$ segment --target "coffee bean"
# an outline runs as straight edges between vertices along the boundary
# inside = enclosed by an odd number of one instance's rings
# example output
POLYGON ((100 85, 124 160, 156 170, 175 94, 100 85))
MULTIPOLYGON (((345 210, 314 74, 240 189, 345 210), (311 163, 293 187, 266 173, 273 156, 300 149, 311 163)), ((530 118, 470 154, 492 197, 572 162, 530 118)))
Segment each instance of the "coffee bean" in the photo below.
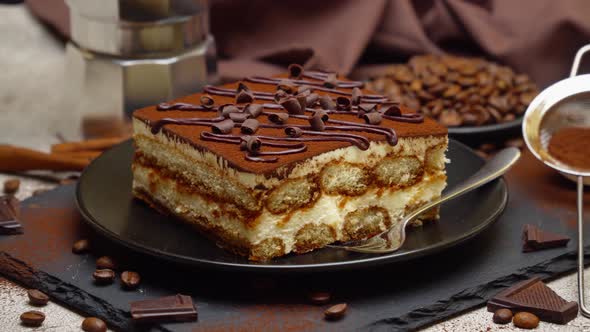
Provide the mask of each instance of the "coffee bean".
POLYGON ((20 185, 20 180, 18 179, 9 179, 5 181, 4 184, 3 190, 5 194, 12 194, 16 193, 19 189, 20 185))
POLYGON ((42 306, 47 304, 49 300, 48 296, 42 292, 36 289, 29 289, 27 292, 30 304, 38 306, 42 306))
POLYGON ((532 329, 536 328, 539 324, 539 318, 535 315, 531 313, 525 312, 519 312, 515 314, 513 318, 513 322, 514 326, 525 329, 532 329))
POLYGON ((23 325, 32 326, 36 327, 41 325, 45 319, 45 314, 39 311, 28 311, 22 314, 21 313, 20 319, 23 325))
POLYGON ((124 271, 121 275, 121 283, 125 288, 130 289, 134 289, 138 287, 140 283, 141 279, 139 273, 131 271, 124 271))
POLYGON ((98 318, 94 317, 88 317, 83 320, 81 327, 83 331, 90 332, 103 332, 107 331, 107 327, 106 323, 102 320, 98 318))
POLYGON ((89 248, 89 241, 86 239, 80 239, 73 244, 72 248, 72 252, 76 254, 79 254, 87 252, 89 248))
POLYGON ((507 324, 511 322, 513 317, 511 310, 507 309, 499 309, 494 313, 493 318, 493 322, 497 324, 507 324))
POLYGON ((103 257, 99 257, 96 261, 96 265, 97 269, 107 269, 116 270, 117 266, 115 262, 111 257, 107 256, 101 256, 103 257))
POLYGON ((314 304, 321 305, 326 304, 330 301, 331 297, 331 294, 327 292, 312 292, 308 294, 308 296, 309 300, 314 304))
POLYGON ((456 127, 461 125, 463 120, 462 119, 462 118, 458 112, 454 110, 450 111, 448 111, 441 114, 440 115, 438 119, 441 124, 447 127, 456 127))
POLYGON ((510 147, 515 147, 521 149, 523 148, 525 144, 523 139, 519 138, 514 138, 516 139, 512 139, 505 142, 505 146, 510 147))
POLYGON ((115 278, 115 273, 113 270, 109 269, 98 269, 93 273, 93 277, 97 283, 102 284, 109 284, 113 282, 115 278))
POLYGON ((479 146, 479 150, 480 150, 486 153, 490 153, 496 151, 497 149, 496 145, 489 143, 484 143, 479 146))
POLYGON ((324 315, 327 320, 337 320, 343 318, 347 310, 347 304, 345 303, 341 303, 333 306, 324 311, 324 315))

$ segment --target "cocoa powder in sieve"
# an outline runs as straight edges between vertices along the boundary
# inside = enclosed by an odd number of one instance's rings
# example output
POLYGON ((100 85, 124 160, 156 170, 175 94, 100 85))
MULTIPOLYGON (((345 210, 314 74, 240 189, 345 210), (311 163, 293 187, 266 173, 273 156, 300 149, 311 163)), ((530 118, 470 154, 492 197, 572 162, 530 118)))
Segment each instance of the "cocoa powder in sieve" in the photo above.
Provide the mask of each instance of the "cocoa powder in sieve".
POLYGON ((551 138, 549 142, 548 149, 549 153, 555 158, 568 165, 580 169, 585 169, 590 170, 590 127, 567 127, 558 130, 551 138))

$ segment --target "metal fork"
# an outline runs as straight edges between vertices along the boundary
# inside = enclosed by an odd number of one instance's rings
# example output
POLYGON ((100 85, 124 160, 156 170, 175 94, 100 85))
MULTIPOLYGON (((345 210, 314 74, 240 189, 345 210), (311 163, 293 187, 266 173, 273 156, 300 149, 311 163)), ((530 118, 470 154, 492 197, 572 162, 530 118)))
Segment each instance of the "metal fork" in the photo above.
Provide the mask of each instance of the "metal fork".
POLYGON ((423 213, 438 205, 467 193, 488 183, 502 176, 520 158, 520 150, 512 147, 501 150, 497 154, 487 161, 485 165, 476 173, 443 195, 438 199, 428 203, 405 216, 401 223, 385 231, 370 238, 333 245, 328 246, 332 248, 338 248, 356 252, 380 254, 389 253, 399 250, 403 245, 406 239, 406 226, 423 213))

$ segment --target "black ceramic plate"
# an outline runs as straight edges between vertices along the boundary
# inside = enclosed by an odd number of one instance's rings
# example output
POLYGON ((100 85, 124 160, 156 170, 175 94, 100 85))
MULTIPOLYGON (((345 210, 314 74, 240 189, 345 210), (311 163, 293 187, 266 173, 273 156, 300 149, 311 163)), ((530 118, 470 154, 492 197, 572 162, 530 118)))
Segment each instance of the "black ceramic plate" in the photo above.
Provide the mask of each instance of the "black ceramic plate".
POLYGON ((522 116, 513 121, 504 123, 481 126, 463 127, 454 127, 448 128, 449 137, 460 141, 470 146, 477 146, 482 143, 487 143, 503 141, 509 138, 520 135, 522 131, 522 116))
MULTIPOLYGON (((132 143, 127 141, 104 153, 86 168, 78 183, 76 197, 79 210, 87 222, 104 235, 130 248, 159 258, 211 268, 256 271, 320 271, 357 268, 406 260, 433 253, 452 246, 471 238, 486 229, 501 214, 507 202, 507 188, 502 178, 442 206, 440 222, 427 224, 422 228, 412 229, 403 248, 395 253, 382 255, 363 254, 328 248, 301 255, 291 255, 263 263, 256 263, 224 251, 189 227, 160 214, 143 203, 133 199, 131 192, 132 177, 130 168, 133 151, 132 143)), ((448 153, 451 163, 447 168, 449 186, 451 187, 479 169, 484 162, 468 148, 451 139, 448 153)))

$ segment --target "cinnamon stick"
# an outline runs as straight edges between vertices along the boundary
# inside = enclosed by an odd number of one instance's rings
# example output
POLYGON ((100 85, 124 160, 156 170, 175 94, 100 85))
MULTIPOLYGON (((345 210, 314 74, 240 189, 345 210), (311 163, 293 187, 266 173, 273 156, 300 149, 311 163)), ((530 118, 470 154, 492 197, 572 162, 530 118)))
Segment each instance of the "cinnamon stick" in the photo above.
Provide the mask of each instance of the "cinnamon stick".
POLYGON ((103 151, 115 145, 120 143, 128 137, 117 137, 115 138, 106 138, 92 139, 83 141, 75 142, 67 142, 63 143, 55 144, 51 146, 51 152, 54 153, 72 152, 85 151, 103 151))
POLYGON ((73 171, 81 171, 91 162, 87 159, 75 158, 53 154, 49 154, 25 148, 7 145, 0 145, 0 172, 11 172, 33 170, 73 171))

